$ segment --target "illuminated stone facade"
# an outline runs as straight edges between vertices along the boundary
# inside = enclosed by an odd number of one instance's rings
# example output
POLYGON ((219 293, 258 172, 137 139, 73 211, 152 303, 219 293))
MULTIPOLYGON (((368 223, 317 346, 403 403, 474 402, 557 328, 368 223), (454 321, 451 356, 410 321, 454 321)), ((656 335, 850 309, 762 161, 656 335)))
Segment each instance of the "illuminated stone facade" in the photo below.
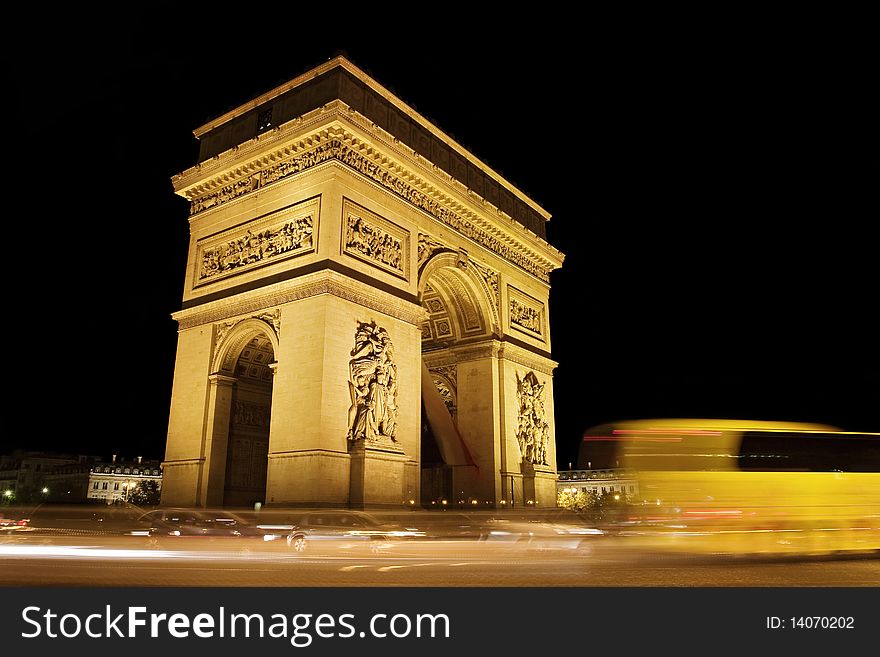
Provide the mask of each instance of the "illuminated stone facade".
POLYGON ((162 480, 162 474, 159 462, 155 461, 144 461, 140 456, 134 461, 117 460, 115 455, 110 463, 101 462, 93 464, 89 471, 88 482, 88 500, 99 500, 108 504, 128 501, 133 492, 142 482, 151 481, 155 482, 157 489, 161 490, 162 480))
POLYGON ((191 237, 182 307, 176 314, 179 336, 162 492, 164 504, 215 506, 272 505, 379 506, 430 503, 441 496, 452 504, 498 505, 509 498, 551 507, 556 497, 552 377, 548 323, 549 272, 561 265, 564 256, 543 239, 548 213, 346 59, 338 57, 197 129, 201 145, 200 163, 172 179, 176 192, 191 202, 191 237), (521 387, 527 376, 541 381, 540 426, 530 430, 541 442, 540 460, 521 451, 521 387), (447 417, 422 413, 425 391, 437 395, 447 417))

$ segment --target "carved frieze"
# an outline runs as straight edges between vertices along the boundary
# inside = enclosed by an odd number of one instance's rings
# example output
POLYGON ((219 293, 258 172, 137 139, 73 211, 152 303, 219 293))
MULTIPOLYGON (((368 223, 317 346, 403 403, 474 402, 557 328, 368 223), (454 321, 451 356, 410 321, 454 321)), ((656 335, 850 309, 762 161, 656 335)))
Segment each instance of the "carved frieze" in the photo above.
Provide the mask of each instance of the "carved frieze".
POLYGON ((341 143, 335 140, 326 142, 313 149, 292 158, 270 165, 247 177, 223 186, 218 190, 208 194, 191 200, 190 214, 193 215, 237 198, 277 181, 310 168, 335 157, 341 143))
POLYGON ((548 272, 523 254, 515 251, 499 240, 456 213, 441 205, 435 198, 416 189, 359 153, 347 148, 342 148, 339 156, 341 161, 378 182, 419 208, 425 211, 462 234, 476 241, 485 247, 498 253, 510 261, 545 281, 549 281, 548 272))
POLYGON ((233 228, 199 241, 197 245, 195 287, 212 282, 272 262, 313 252, 315 248, 315 238, 320 199, 316 198, 289 207, 248 223, 246 228, 242 227, 233 228))
POLYGON ((342 252, 359 259, 402 278, 408 279, 409 234, 406 230, 353 202, 348 199, 343 199, 343 237, 342 252))
POLYGON ((232 410, 232 424, 240 426, 262 428, 268 428, 269 424, 270 410, 269 406, 243 401, 235 401, 232 410))
POLYGON ((544 265, 538 263, 528 254, 512 248, 504 242, 447 207, 433 195, 420 191, 408 183, 399 175, 346 145, 340 139, 331 139, 308 151, 264 167, 258 172, 199 197, 191 199, 191 214, 196 214, 240 197, 267 185, 333 159, 338 160, 369 178, 458 232, 498 254, 543 281, 549 282, 549 269, 544 265))
POLYGON ((196 308, 176 312, 172 316, 178 323, 181 330, 222 321, 248 313, 255 313, 268 306, 281 306, 291 302, 325 294, 333 295, 395 318, 414 326, 420 326, 425 319, 425 310, 419 305, 404 301, 333 272, 324 271, 313 275, 309 275, 298 281, 293 281, 269 290, 211 302, 196 308))
POLYGON ((398 378, 392 342, 386 330, 372 322, 359 322, 355 333, 354 348, 350 351, 349 372, 349 387, 351 400, 348 422, 349 427, 348 438, 349 442, 365 441, 371 444, 395 444, 398 414, 397 399, 398 378))
POLYGON ((545 334, 544 304, 512 286, 508 286, 509 310, 510 326, 543 341, 545 334))
POLYGON ((546 383, 540 383, 534 372, 530 371, 521 378, 517 372, 517 390, 518 412, 517 438, 524 461, 536 465, 547 465, 549 434, 549 425, 547 421, 543 396, 546 383))

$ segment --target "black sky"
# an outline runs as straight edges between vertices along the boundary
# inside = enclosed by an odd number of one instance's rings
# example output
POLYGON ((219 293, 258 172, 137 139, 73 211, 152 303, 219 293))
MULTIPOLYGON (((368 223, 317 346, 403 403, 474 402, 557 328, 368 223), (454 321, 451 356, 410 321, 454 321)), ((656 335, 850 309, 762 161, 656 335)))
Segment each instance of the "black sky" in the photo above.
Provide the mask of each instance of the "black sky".
POLYGON ((554 379, 559 467, 575 460, 581 432, 595 423, 638 417, 718 417, 823 421, 851 430, 880 431, 880 368, 877 342, 877 242, 869 230, 877 219, 876 120, 870 98, 869 60, 857 41, 843 47, 771 32, 655 31, 651 25, 532 23, 522 33, 459 25, 383 24, 381 31, 323 24, 311 39, 284 21, 223 22, 209 27, 147 14, 123 20, 113 33, 46 27, 32 35, 44 58, 15 53, 8 71, 12 113, 7 119, 7 187, 18 208, 7 211, 8 284, 7 315, 10 378, 16 382, 4 447, 163 457, 177 335, 170 314, 180 307, 188 236, 187 203, 173 194, 169 177, 196 163, 198 148, 193 128, 341 52, 549 210, 548 240, 567 255, 563 268, 553 274, 550 310, 553 356, 560 364, 554 379))

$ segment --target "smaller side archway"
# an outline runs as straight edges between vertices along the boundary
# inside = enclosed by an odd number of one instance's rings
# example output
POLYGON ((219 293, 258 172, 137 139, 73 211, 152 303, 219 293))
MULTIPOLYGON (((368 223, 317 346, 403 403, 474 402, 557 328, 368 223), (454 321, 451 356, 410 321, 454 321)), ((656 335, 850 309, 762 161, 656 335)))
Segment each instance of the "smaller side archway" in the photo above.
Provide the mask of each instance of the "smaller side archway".
POLYGON ((278 350, 278 337, 272 326, 263 320, 252 318, 240 321, 227 328, 222 336, 212 363, 208 424, 210 435, 206 449, 207 487, 202 503, 207 506, 252 507, 254 502, 265 502, 274 369, 278 350))

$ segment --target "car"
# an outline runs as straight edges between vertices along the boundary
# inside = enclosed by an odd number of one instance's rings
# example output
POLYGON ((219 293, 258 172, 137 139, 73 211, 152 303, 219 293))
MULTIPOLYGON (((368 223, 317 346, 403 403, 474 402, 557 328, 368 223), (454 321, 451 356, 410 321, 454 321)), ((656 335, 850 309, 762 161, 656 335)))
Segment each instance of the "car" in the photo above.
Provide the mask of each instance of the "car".
POLYGON ((353 548, 365 548, 374 553, 380 552, 392 546, 396 541, 424 536, 424 533, 416 528, 383 522, 371 514, 355 511, 334 510, 332 511, 318 511, 305 514, 294 525, 287 537, 287 545, 296 552, 304 552, 308 547, 331 546, 344 549, 353 548))
POLYGON ((164 541, 189 538, 212 539, 251 539, 265 542, 273 539, 277 536, 253 524, 233 513, 221 510, 167 509, 158 509, 144 514, 137 520, 138 528, 130 532, 132 535, 149 537, 151 545, 157 545, 160 539, 164 541))
POLYGON ((605 534, 604 530, 578 523, 564 522, 551 518, 515 518, 493 518, 485 524, 485 531, 481 540, 517 549, 548 551, 564 550, 585 556, 591 553, 595 539, 605 534))
POLYGON ((20 515, 5 516, 3 512, 0 512, 0 531, 7 532, 24 530, 29 528, 30 524, 30 518, 20 515))

